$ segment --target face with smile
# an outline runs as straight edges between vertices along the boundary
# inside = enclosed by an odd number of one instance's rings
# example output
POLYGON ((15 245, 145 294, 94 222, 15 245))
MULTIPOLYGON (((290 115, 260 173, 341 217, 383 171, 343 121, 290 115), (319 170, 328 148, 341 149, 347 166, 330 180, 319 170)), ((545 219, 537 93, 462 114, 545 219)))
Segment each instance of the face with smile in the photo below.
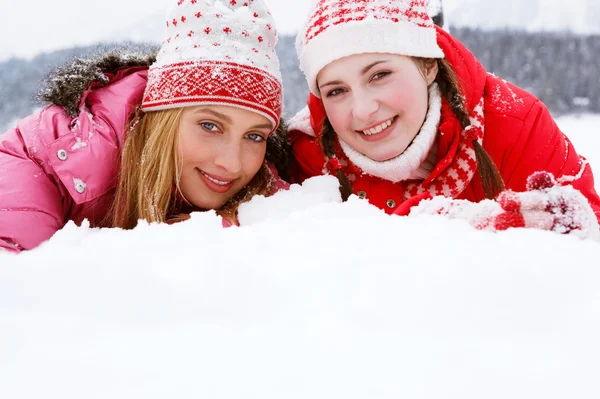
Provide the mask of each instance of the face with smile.
POLYGON ((185 199, 195 206, 202 209, 217 209, 221 207, 251 181, 263 164, 266 151, 266 141, 273 127, 266 117, 254 112, 230 106, 205 105, 186 108, 182 114, 179 126, 178 150, 182 157, 182 167, 180 181, 181 191, 185 199))
POLYGON ((375 161, 385 161, 398 156, 404 152, 421 129, 428 111, 428 87, 435 79, 438 70, 437 62, 427 69, 418 66, 416 61, 407 56, 383 53, 364 53, 341 58, 325 66, 317 76, 317 83, 328 119, 337 135, 352 148, 375 161))

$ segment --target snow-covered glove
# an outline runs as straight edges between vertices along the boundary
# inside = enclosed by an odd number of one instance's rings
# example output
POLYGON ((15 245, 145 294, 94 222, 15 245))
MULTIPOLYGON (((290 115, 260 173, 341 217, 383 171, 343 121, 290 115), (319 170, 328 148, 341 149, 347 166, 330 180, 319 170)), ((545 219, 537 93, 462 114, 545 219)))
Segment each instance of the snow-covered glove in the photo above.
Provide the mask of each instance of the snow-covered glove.
POLYGON ((489 219, 490 225, 483 225, 479 228, 501 231, 513 227, 526 227, 553 231, 563 234, 574 234, 586 238, 597 237, 600 233, 597 219, 588 201, 580 192, 569 185, 565 186, 559 185, 553 175, 547 172, 536 172, 527 179, 527 192, 520 192, 506 191, 500 194, 496 200, 504 212, 489 219))
POLYGON ((498 231, 521 227, 542 229, 564 234, 573 234, 583 238, 589 238, 600 239, 600 228, 596 217, 588 201, 580 192, 569 185, 562 186, 558 184, 553 175, 547 172, 537 172, 529 177, 526 185, 527 191, 523 192, 506 191, 500 194, 496 200, 485 200, 477 203, 461 200, 456 200, 437 197, 430 201, 424 201, 411 212, 411 214, 435 214, 446 215, 452 218, 467 220, 475 227, 481 230, 498 231))

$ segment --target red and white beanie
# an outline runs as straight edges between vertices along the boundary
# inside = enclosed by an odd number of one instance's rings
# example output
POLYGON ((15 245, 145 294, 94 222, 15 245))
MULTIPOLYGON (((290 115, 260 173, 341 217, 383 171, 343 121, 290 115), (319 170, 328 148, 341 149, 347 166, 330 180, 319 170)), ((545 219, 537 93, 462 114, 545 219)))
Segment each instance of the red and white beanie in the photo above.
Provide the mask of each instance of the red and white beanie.
POLYGON ((316 79, 319 72, 328 64, 338 59, 355 54, 368 53, 389 53, 428 58, 444 58, 443 52, 437 44, 435 27, 427 11, 428 0, 316 0, 310 12, 308 21, 297 35, 296 48, 301 68, 307 79, 310 91, 319 98, 316 79))
POLYGON ((274 21, 263 0, 175 0, 177 4, 167 13, 166 36, 155 62, 151 65, 142 104, 142 111, 152 111, 206 104, 234 106, 256 112, 266 117, 276 128, 282 115, 283 93, 282 81, 278 58, 275 52, 277 33, 274 21))

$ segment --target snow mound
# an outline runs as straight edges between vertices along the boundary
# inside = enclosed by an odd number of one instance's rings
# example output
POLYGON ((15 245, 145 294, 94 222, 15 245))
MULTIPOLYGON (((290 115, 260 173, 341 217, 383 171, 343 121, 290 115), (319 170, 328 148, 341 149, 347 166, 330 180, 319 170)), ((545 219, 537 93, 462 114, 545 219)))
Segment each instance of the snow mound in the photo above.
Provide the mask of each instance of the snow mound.
POLYGON ((337 187, 330 177, 321 177, 270 198, 259 198, 246 205, 241 214, 250 226, 221 229, 221 219, 212 212, 194 214, 190 220, 173 226, 144 224, 132 231, 67 227, 39 249, 18 256, 0 253, 0 397, 5 398, 265 398, 566 398, 597 398, 600 394, 597 378, 600 371, 600 243, 547 232, 521 229, 495 233, 477 231, 464 222, 432 216, 404 217, 389 216, 356 197, 338 204, 337 187))

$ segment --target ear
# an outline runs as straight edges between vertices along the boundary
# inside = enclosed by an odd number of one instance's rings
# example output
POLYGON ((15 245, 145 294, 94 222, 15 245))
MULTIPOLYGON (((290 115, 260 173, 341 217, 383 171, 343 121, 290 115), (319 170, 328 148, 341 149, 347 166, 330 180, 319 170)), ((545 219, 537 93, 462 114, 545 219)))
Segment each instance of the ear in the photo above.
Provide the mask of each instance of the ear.
POLYGON ((435 80, 439 71, 438 62, 436 61, 431 64, 432 65, 427 65, 425 69, 425 77, 427 84, 427 86, 431 85, 435 80))

